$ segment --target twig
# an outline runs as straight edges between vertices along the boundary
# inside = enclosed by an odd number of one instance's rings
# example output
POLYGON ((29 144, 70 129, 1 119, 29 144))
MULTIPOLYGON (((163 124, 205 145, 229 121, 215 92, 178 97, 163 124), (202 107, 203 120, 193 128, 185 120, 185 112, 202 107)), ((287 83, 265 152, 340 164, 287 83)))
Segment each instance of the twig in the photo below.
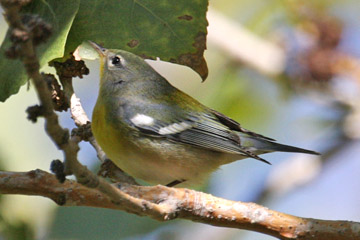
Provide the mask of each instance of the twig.
MULTIPOLYGON (((83 127, 90 123, 90 120, 87 115, 81 104, 80 99, 76 95, 73 88, 72 81, 72 77, 78 77, 82 78, 82 76, 88 74, 89 72, 83 61, 75 61, 73 57, 70 58, 63 63, 54 61, 49 64, 55 68, 57 74, 62 85, 66 100, 67 100, 70 107, 71 116, 75 123, 76 127, 83 127)), ((97 152, 98 157, 101 162, 105 162, 106 158, 105 154, 101 148, 97 143, 95 139, 92 135, 87 139, 97 152)))
POLYGON ((161 221, 170 220, 176 218, 181 218, 216 226, 235 228, 255 231, 273 236, 282 239, 351 240, 360 239, 360 223, 348 221, 331 221, 297 217, 268 209, 254 203, 247 203, 230 201, 192 190, 159 186, 146 187, 123 184, 118 186, 123 193, 127 193, 131 201, 138 201, 142 208, 128 208, 124 205, 114 204, 107 195, 96 189, 87 188, 74 181, 67 180, 61 185, 54 176, 41 170, 27 172, 0 172, 0 194, 19 194, 43 196, 51 199, 61 206, 85 206, 123 210, 134 213, 141 216, 146 215, 161 221), (168 215, 162 215, 165 211, 168 215))

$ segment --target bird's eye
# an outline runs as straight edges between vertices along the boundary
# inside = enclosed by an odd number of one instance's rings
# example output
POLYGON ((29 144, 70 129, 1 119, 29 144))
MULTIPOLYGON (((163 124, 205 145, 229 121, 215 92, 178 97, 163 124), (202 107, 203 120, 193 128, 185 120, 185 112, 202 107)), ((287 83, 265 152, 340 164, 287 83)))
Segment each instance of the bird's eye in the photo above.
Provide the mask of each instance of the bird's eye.
POLYGON ((116 66, 121 66, 121 61, 119 57, 117 56, 116 56, 113 58, 112 59, 111 63, 116 66))

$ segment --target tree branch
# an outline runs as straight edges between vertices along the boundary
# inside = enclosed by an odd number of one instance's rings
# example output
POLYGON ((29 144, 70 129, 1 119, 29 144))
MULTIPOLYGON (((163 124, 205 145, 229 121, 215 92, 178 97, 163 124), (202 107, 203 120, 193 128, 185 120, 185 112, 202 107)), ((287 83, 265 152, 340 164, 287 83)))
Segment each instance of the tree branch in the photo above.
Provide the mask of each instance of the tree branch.
POLYGON ((27 172, 0 172, 0 194, 17 194, 43 196, 51 199, 61 206, 84 206, 124 210, 142 216, 146 215, 161 221, 170 220, 176 218, 181 218, 216 226, 250 230, 270 235, 282 239, 350 240, 360 239, 360 223, 348 221, 331 221, 297 217, 268 209, 255 203, 246 203, 226 200, 207 194, 187 189, 165 187, 160 185, 148 187, 125 184, 117 184, 118 191, 141 204, 141 208, 136 208, 124 201, 120 204, 116 204, 105 194, 97 189, 88 188, 74 181, 66 180, 62 185, 52 174, 39 170, 27 172))
MULTIPOLYGON (((65 97, 67 102, 70 107, 71 116, 75 123, 76 127, 83 127, 90 123, 90 120, 87 115, 81 104, 80 100, 75 94, 72 82, 72 77, 78 77, 82 78, 82 76, 88 74, 89 72, 83 61, 75 61, 73 57, 71 57, 63 63, 61 62, 54 61, 49 64, 56 69, 56 72, 63 87, 65 97)), ((99 160, 103 163, 106 159, 106 155, 96 141, 91 133, 88 139, 87 139, 92 146, 93 146, 97 153, 99 160)))

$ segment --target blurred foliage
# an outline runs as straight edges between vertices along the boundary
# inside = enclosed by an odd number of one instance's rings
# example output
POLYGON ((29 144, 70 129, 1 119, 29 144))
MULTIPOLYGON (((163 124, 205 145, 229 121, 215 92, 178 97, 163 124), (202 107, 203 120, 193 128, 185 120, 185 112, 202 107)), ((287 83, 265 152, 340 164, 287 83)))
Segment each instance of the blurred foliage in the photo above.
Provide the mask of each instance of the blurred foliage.
MULTIPOLYGON (((4 207, 3 202, 3 198, 4 196, 0 194, 0 239, 9 240, 31 240, 35 238, 35 235, 34 230, 27 220, 25 221, 18 219, 14 222, 11 222, 6 219, 3 215, 3 211, 2 211, 4 207)), ((2 153, 0 150, 0 171, 4 171, 5 169, 3 165, 3 160, 2 153)))
MULTIPOLYGON (((264 119, 265 117, 269 123, 271 120, 271 111, 266 102, 262 101, 262 97, 267 94, 264 88, 258 88, 257 84, 267 84, 262 81, 258 74, 252 71, 246 71, 240 70, 233 64, 226 64, 221 72, 221 76, 218 76, 219 79, 213 83, 207 95, 203 97, 204 102, 205 102, 213 108, 238 121, 248 128, 254 127, 264 123, 264 119), (259 115, 261 112, 261 118, 259 115)), ((272 106, 274 112, 277 106, 272 106)))
POLYGON ((7 221, 0 215, 0 240, 2 235, 6 240, 30 240, 35 239, 35 236, 34 231, 30 225, 26 222, 22 221, 18 221, 17 223, 13 223, 11 224, 7 221))
POLYGON ((68 239, 91 240, 104 239, 105 235, 107 240, 112 240, 134 236, 138 236, 152 231, 160 226, 164 226, 168 223, 162 223, 146 217, 140 217, 133 214, 129 214, 121 211, 83 207, 66 207, 62 208, 58 208, 56 215, 50 228, 50 239, 68 239))
POLYGON ((299 9, 303 6, 307 6, 313 9, 317 9, 319 11, 327 11, 334 5, 342 2, 338 0, 327 0, 309 1, 295 0, 291 1, 269 0, 265 2, 261 0, 243 0, 235 2, 232 0, 226 0, 222 1, 213 1, 210 5, 217 9, 221 10, 241 23, 255 33, 264 36, 272 33, 273 30, 280 24, 288 23, 293 24, 297 17, 293 15, 295 9, 299 9))

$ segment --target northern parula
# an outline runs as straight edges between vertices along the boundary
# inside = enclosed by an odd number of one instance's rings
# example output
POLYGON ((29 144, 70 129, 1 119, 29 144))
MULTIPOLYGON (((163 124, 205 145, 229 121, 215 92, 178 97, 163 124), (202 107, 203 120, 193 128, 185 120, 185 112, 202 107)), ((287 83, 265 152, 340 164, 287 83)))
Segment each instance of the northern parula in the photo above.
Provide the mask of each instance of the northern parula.
POLYGON ((276 151, 316 154, 316 152, 282 144, 274 143, 275 140, 242 128, 239 123, 224 115, 203 105, 196 100, 174 87, 141 58, 131 53, 120 50, 108 50, 94 43, 90 42, 100 56, 100 86, 98 98, 92 116, 92 131, 99 144, 110 159, 119 167, 132 176, 153 184, 161 184, 172 186, 182 183, 187 185, 200 182, 221 165, 249 157, 269 163, 258 155, 276 151))

